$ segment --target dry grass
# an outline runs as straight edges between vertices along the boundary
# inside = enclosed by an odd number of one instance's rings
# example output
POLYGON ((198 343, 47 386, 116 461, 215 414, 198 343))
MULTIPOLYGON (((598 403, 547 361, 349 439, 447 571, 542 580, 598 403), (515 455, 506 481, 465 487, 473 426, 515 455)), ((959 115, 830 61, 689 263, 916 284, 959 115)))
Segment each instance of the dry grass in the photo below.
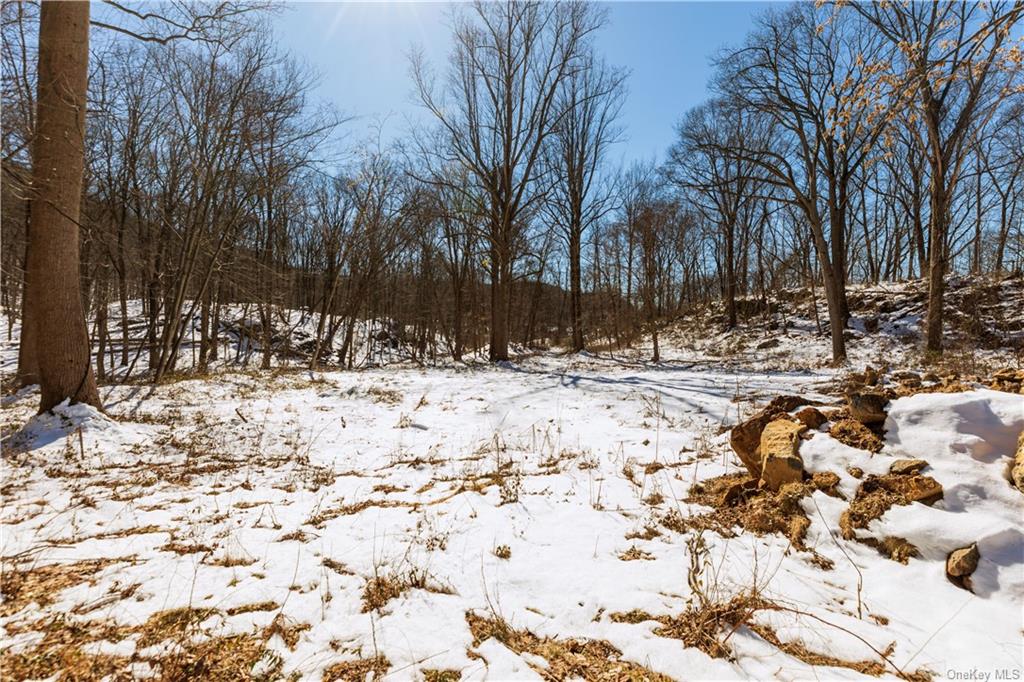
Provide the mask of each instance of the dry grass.
POLYGON ((364 587, 362 598, 363 605, 362 612, 379 611, 390 601, 400 596, 409 589, 420 589, 439 594, 453 594, 452 589, 441 584, 425 570, 411 567, 404 570, 396 570, 385 573, 378 573, 367 581, 364 587))
POLYGON ((613 622, 634 624, 653 621, 661 624, 653 630, 654 635, 681 640, 685 647, 694 647, 714 658, 736 659, 728 641, 740 627, 744 626, 781 651, 811 666, 845 668, 876 677, 888 672, 895 672, 899 677, 914 682, 926 682, 931 679, 930 674, 922 670, 907 674, 897 668, 889 669, 886 664, 891 665, 892 644, 886 651, 876 651, 878 659, 848 660, 812 650, 800 641, 785 642, 780 639, 773 628, 754 621, 753 617, 760 611, 792 611, 760 596, 757 590, 752 589, 722 601, 703 599, 676 616, 655 616, 638 609, 622 613, 612 613, 609 617, 613 622))
POLYGON ((383 678, 390 667, 390 663, 382 654, 373 658, 365 659, 359 659, 333 664, 324 671, 322 678, 323 682, 364 682, 383 678))
MULTIPOLYGON (((191 638, 197 625, 218 612, 213 609, 180 608, 153 614, 143 625, 131 627, 112 625, 104 621, 73 622, 60 617, 44 622, 37 622, 24 629, 43 633, 43 639, 29 650, 14 654, 7 651, 0 652, 0 665, 4 679, 31 679, 52 678, 87 682, 131 680, 136 678, 128 671, 133 658, 85 653, 86 645, 100 641, 117 642, 134 637, 139 649, 167 641, 175 643, 172 654, 146 659, 158 679, 171 681, 208 680, 215 682, 240 682, 253 679, 253 667, 266 653, 265 638, 254 634, 207 638, 197 642, 191 638)), ((280 661, 271 660, 265 671, 271 679, 279 674, 280 661)))
POLYGON ((655 557, 651 554, 632 545, 629 549, 619 555, 618 559, 625 561, 648 560, 654 560, 655 557))
POLYGON ((390 600, 398 597, 408 588, 406 584, 396 576, 376 576, 367 581, 363 591, 362 598, 363 605, 362 612, 378 611, 386 605, 390 600))
POLYGON ((215 549, 208 545, 201 543, 184 543, 173 540, 158 548, 161 551, 172 552, 180 555, 198 553, 212 553, 215 549))
POLYGON ((5 568, 0 576, 0 592, 4 598, 0 607, 0 616, 7 617, 20 611, 26 606, 34 602, 41 607, 48 605, 64 590, 85 582, 92 582, 93 577, 103 569, 115 563, 132 560, 128 559, 97 559, 68 564, 56 564, 41 566, 25 570, 5 568))
POLYGON ((529 653, 547 660, 548 667, 536 666, 530 662, 531 668, 546 680, 584 679, 589 680, 613 680, 617 682, 638 682, 642 680, 658 682, 671 682, 670 678, 633 662, 621 660, 622 652, 604 640, 563 639, 547 637, 542 638, 526 630, 515 630, 501 617, 488 618, 469 611, 466 616, 473 639, 473 647, 477 646, 483 641, 492 637, 518 654, 529 653))
POLYGON ((452 669, 424 669, 420 671, 424 678, 425 682, 458 682, 462 677, 460 671, 452 669))
POLYGON ((286 617, 282 613, 278 613, 270 624, 264 631, 263 635, 266 640, 276 635, 281 637, 289 649, 294 649, 298 642, 301 633, 311 628, 310 624, 298 622, 286 617))
POLYGON ((276 601, 265 601, 262 602, 247 604, 229 608, 225 610, 225 615, 232 616, 254 612, 264 612, 277 610, 281 607, 276 601))
POLYGON ((378 386, 370 386, 366 392, 373 402, 391 405, 398 405, 403 401, 404 397, 400 391, 392 389, 388 389, 378 386))

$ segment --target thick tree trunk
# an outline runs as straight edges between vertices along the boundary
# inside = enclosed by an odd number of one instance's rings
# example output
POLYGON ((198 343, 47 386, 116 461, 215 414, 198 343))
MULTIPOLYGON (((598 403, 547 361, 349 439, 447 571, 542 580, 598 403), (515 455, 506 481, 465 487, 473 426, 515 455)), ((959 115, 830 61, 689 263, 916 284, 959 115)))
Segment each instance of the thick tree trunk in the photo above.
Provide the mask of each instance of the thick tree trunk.
POLYGON ((580 352, 585 350, 585 344, 582 325, 582 295, 581 272, 581 234, 579 229, 573 228, 570 232, 569 248, 570 264, 570 302, 572 325, 572 352, 580 352))
POLYGON ((812 237, 819 257, 829 316, 833 356, 833 364, 837 366, 846 362, 847 357, 845 345, 844 330, 846 321, 844 317, 840 287, 836 271, 829 257, 822 228, 820 223, 811 226, 812 237))
POLYGON ((37 125, 33 145, 33 194, 26 300, 26 307, 32 308, 40 374, 41 394, 40 411, 46 411, 67 399, 100 407, 100 400, 91 365, 90 343, 81 294, 79 266, 79 221, 84 163, 85 116, 88 70, 89 6, 88 2, 43 2, 40 12, 38 71, 37 125))
POLYGON ((491 362, 505 361, 509 359, 508 349, 509 343, 509 324, 510 266, 507 262, 507 255, 501 246, 496 246, 491 249, 492 262, 491 303, 491 321, 489 358, 491 362))

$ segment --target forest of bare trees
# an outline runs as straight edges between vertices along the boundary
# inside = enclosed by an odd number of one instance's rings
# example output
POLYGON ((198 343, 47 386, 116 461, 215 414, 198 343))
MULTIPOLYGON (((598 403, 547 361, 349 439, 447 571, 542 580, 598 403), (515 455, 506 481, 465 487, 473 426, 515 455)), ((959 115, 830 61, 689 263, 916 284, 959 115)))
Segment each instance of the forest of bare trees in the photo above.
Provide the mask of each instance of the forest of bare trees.
POLYGON ((770 297, 783 287, 805 287, 824 304, 834 363, 844 362, 848 284, 914 278, 928 280, 927 350, 943 352, 943 279, 952 273, 997 275, 1024 271, 1024 90, 1019 2, 770 5, 745 41, 716 55, 710 100, 679 117, 676 141, 664 160, 616 167, 616 146, 629 138, 618 120, 629 74, 605 61, 593 41, 608 19, 600 5, 585 3, 480 2, 454 9, 450 58, 439 65, 413 54, 409 88, 426 113, 422 124, 394 143, 345 138, 347 102, 319 103, 312 97, 317 76, 275 46, 260 7, 224 3, 208 14, 183 12, 154 21, 127 14, 89 24, 88 5, 5 1, 3 5, 3 208, 2 301, 9 325, 22 324, 18 383, 41 383, 43 410, 67 398, 98 404, 97 386, 113 376, 160 379, 183 370, 204 372, 225 353, 222 334, 246 335, 262 368, 291 357, 290 310, 315 326, 306 365, 352 367, 360 322, 378 320, 388 341, 406 346, 419 363, 484 354, 500 362, 520 348, 618 349, 653 334, 655 361, 659 326, 713 300, 723 300, 729 327, 742 322, 738 299, 770 297))

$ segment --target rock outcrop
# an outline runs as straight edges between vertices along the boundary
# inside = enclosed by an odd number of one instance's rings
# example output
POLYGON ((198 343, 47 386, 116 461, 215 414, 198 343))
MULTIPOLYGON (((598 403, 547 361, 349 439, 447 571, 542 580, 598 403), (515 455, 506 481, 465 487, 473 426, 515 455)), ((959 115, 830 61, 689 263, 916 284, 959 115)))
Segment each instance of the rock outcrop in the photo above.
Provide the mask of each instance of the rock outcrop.
POLYGON ((789 395, 782 395, 775 398, 762 410, 750 418, 738 424, 730 432, 730 445, 754 479, 760 478, 761 472, 761 456, 760 451, 761 435, 768 423, 809 402, 799 396, 789 395))
POLYGON ((1010 474, 1011 483, 1019 490, 1024 492, 1024 432, 1022 432, 1018 439, 1017 447, 1013 462, 1011 463, 1010 474))
POLYGON ((763 430, 760 440, 761 472, 761 485, 773 491, 778 491, 784 484, 802 482, 804 469, 802 460, 799 455, 800 434, 806 429, 806 425, 780 417, 768 423, 763 430))

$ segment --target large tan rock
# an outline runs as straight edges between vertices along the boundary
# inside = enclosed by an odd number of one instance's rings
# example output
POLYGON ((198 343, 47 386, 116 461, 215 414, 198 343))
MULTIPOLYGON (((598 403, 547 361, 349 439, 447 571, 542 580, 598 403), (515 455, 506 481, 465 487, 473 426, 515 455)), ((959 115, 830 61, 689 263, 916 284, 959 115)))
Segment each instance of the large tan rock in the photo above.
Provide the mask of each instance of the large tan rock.
POLYGON ((885 395, 877 392, 862 391, 860 392, 851 392, 847 397, 850 413, 853 419, 865 425, 883 423, 887 416, 885 408, 888 404, 889 400, 885 395))
POLYGON ((897 459, 890 466, 890 473, 901 475, 910 475, 918 473, 929 465, 928 462, 922 459, 897 459))
POLYGON ((741 461, 754 478, 759 478, 761 474, 760 442, 762 433, 767 424, 778 417, 807 403, 805 399, 792 395, 782 395, 776 397, 762 410, 750 418, 738 424, 730 432, 730 445, 741 461))
POLYGON ((973 591, 970 576, 976 571, 980 558, 980 554, 976 542, 968 546, 954 550, 947 556, 946 565, 946 573, 950 580, 955 584, 965 589, 973 591))
POLYGON ((799 453, 800 433, 806 429, 806 425, 784 418, 780 418, 768 423, 763 430, 760 441, 761 467, 761 485, 773 491, 777 491, 786 483, 798 483, 802 480, 804 468, 799 453))
POLYGON ((947 558, 946 569, 948 574, 955 577, 962 577, 970 575, 976 570, 980 556, 976 543, 972 543, 970 546, 957 549, 950 553, 947 558))
POLYGON ((1010 477, 1013 484, 1018 490, 1024 491, 1024 432, 1022 432, 1019 437, 1016 451, 1014 459, 1011 465, 1010 477))
POLYGON ((913 475, 901 477, 900 489, 909 502, 920 502, 929 506, 942 499, 944 495, 944 491, 941 484, 930 476, 913 475))

